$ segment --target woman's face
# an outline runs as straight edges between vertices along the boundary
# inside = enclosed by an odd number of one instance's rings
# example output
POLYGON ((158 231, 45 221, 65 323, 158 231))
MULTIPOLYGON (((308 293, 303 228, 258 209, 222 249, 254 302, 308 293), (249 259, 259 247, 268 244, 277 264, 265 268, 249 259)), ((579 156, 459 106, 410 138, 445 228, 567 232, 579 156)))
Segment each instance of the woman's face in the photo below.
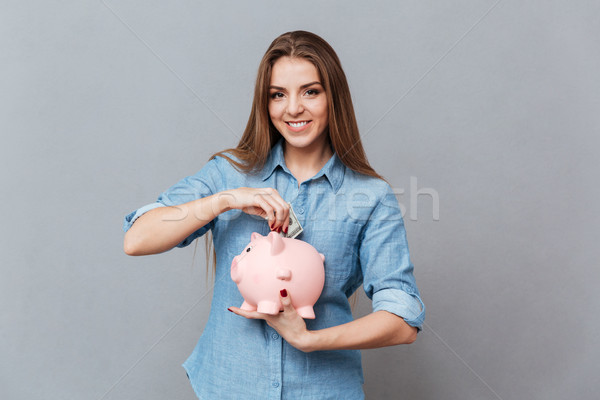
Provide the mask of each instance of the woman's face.
POLYGON ((302 58, 291 58, 286 56, 278 59, 273 65, 269 90, 268 110, 272 123, 285 139, 289 146, 311 150, 316 150, 325 146, 326 140, 325 132, 328 124, 328 113, 327 96, 321 83, 319 74, 315 66, 310 62, 302 58))

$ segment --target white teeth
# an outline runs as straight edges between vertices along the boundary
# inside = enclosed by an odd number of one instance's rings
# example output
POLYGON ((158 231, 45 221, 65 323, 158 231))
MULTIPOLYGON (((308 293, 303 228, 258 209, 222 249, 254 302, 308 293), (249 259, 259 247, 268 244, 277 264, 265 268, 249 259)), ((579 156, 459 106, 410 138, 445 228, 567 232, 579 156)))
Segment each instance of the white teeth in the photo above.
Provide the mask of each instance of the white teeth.
POLYGON ((293 127, 300 127, 305 125, 309 122, 306 121, 302 121, 304 122, 293 123, 295 122, 288 122, 289 125, 293 127))

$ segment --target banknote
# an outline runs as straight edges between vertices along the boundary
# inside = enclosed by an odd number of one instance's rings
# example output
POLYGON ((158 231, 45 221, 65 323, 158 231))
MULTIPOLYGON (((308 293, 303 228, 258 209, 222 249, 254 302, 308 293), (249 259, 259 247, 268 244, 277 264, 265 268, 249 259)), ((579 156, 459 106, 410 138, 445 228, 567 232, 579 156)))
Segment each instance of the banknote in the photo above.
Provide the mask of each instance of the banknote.
POLYGON ((287 234, 283 234, 283 232, 280 233, 285 237, 292 238, 296 238, 303 230, 303 229, 293 209, 292 205, 288 203, 290 205, 289 216, 289 223, 288 230, 287 234))

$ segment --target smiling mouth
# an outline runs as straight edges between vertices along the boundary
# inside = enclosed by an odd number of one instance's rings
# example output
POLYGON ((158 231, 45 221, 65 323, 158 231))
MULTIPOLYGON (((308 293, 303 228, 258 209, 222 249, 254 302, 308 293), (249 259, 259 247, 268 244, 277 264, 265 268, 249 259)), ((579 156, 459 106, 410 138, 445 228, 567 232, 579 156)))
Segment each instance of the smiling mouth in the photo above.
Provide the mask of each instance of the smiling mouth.
POLYGON ((302 126, 304 126, 310 122, 312 121, 299 121, 295 122, 289 121, 285 123, 294 128, 304 127, 302 126))

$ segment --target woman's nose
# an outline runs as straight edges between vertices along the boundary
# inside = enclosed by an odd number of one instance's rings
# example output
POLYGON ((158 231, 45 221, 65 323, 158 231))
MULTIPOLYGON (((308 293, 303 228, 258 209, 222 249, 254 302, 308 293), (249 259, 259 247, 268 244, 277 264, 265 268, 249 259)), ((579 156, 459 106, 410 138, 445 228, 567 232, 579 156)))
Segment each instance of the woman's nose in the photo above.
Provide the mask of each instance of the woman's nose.
POLYGON ((293 115, 297 115, 303 112, 304 109, 302 103, 300 99, 290 98, 287 109, 288 114, 293 115))

